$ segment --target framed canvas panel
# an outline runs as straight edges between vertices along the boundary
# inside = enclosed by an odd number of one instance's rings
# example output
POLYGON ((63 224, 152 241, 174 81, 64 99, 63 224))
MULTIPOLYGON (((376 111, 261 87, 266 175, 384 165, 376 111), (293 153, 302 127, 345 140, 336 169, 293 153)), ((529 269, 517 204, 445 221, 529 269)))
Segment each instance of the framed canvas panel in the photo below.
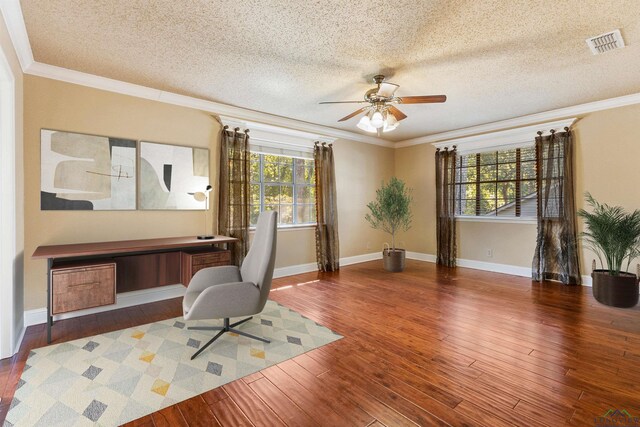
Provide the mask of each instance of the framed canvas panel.
POLYGON ((181 146, 141 141, 140 146, 139 169, 139 208, 149 210, 204 210, 207 202, 195 194, 204 192, 209 182, 209 149, 181 146))
POLYGON ((135 140, 124 139, 45 129, 41 129, 41 210, 136 210, 136 166, 137 144, 135 140))

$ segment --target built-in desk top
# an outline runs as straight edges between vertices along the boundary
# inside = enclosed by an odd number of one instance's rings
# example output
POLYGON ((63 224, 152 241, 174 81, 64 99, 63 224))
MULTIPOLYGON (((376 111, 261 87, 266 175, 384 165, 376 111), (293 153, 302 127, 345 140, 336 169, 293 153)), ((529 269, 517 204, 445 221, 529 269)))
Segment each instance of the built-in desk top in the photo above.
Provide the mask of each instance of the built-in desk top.
POLYGON ((212 239, 198 239, 194 236, 181 237, 134 240, 101 242, 74 244, 38 246, 31 257, 35 259, 58 258, 66 258, 116 254, 122 254, 138 252, 157 251, 161 251, 167 249, 175 249, 202 246, 209 246, 213 244, 231 243, 239 240, 237 238, 222 236, 217 236, 212 239))

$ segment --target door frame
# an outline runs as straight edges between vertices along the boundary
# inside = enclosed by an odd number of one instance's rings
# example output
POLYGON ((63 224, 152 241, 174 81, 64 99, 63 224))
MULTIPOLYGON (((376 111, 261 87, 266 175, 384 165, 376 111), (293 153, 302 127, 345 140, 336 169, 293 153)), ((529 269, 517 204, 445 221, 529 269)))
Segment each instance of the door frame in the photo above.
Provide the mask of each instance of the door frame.
POLYGON ((13 356, 17 350, 16 346, 20 334, 16 329, 16 306, 15 302, 17 281, 16 268, 17 255, 16 242, 16 164, 15 77, 4 50, 0 45, 0 237, 0 359, 13 356))

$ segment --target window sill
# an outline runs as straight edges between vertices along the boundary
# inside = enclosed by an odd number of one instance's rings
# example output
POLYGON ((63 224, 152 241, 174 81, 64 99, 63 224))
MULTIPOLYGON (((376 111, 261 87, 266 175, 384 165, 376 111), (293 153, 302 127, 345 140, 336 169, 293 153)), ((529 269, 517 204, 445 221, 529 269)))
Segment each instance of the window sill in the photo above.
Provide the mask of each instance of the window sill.
MULTIPOLYGON (((277 227, 277 231, 289 231, 310 230, 314 230, 316 226, 315 222, 314 224, 310 224, 290 225, 278 225, 277 227)), ((254 233, 256 229, 256 227, 250 227, 249 231, 250 233, 254 233)))
POLYGON ((498 217, 487 217, 465 216, 456 216, 455 219, 462 222, 474 222, 497 223, 525 224, 530 224, 537 225, 537 218, 520 218, 498 217))

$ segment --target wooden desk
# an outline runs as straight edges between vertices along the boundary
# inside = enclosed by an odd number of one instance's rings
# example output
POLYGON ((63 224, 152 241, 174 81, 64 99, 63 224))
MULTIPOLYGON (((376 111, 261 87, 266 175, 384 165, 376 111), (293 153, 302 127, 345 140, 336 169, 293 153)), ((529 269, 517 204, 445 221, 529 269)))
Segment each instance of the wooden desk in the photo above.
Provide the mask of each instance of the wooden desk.
MULTIPOLYGON (((186 269, 182 264, 193 259, 193 253, 206 253, 206 248, 210 248, 212 253, 216 251, 216 245, 226 245, 238 241, 236 238, 220 236, 207 240, 200 240, 195 237, 181 237, 59 245, 39 246, 34 252, 31 259, 47 259, 47 342, 51 343, 51 327, 53 323, 53 305, 54 293, 52 277, 53 271, 64 277, 63 286, 75 289, 79 292, 79 299, 85 297, 90 299, 83 308, 87 308, 114 303, 116 291, 123 292, 178 283, 185 283, 200 265, 193 269, 186 269), (87 276, 87 283, 75 283, 80 274, 87 276), (104 280, 113 281, 110 289, 104 280), (144 284, 137 280, 141 277, 145 278, 144 284), (97 295, 95 290, 102 290, 103 294, 97 295), (66 272, 71 276, 63 276, 66 272)), ((74 311, 78 309, 76 304, 56 304, 56 308, 59 312, 74 311)))

